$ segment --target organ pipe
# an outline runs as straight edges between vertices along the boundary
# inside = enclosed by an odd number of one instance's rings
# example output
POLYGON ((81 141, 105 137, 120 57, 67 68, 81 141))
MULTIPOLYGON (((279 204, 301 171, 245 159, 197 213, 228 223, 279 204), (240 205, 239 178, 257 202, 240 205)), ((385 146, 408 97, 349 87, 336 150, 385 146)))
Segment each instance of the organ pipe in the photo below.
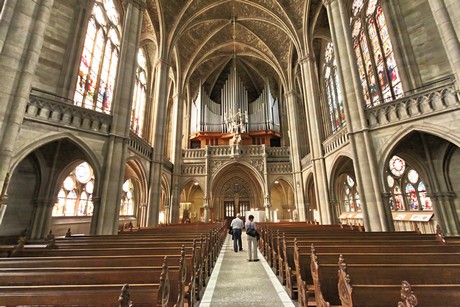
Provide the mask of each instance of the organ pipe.
POLYGON ((248 92, 238 74, 236 69, 236 65, 233 62, 233 66, 221 92, 221 103, 214 102, 205 92, 201 83, 196 99, 192 102, 191 119, 191 133, 204 132, 236 132, 241 133, 253 131, 268 130, 280 131, 279 104, 277 100, 272 94, 268 83, 266 83, 260 95, 255 101, 249 102, 248 92), (235 122, 238 123, 238 131, 235 130, 235 122))

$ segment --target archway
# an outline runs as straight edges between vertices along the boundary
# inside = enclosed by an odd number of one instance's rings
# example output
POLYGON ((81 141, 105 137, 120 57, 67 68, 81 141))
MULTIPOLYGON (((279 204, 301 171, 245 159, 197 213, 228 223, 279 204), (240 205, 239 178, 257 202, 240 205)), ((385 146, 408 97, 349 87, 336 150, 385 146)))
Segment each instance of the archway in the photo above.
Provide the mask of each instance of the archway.
POLYGON ((460 192, 460 152, 459 147, 447 140, 423 131, 412 131, 400 139, 388 153, 381 164, 382 170, 382 182, 385 192, 384 196, 385 209, 391 211, 394 225, 396 230, 410 230, 417 229, 424 233, 435 233, 438 223, 445 233, 458 235, 460 227, 459 219, 460 211, 458 198, 453 197, 460 192))
POLYGON ((283 179, 279 178, 273 182, 270 192, 271 209, 274 213, 273 220, 274 222, 283 221, 297 221, 297 210, 295 204, 295 198, 293 189, 289 183, 283 179))
POLYGON ((314 177, 312 173, 308 175, 306 182, 306 209, 305 207, 306 213, 306 221, 310 222, 319 221, 318 208, 315 188, 314 177))
POLYGON ((65 138, 59 138, 46 143, 42 140, 37 141, 35 150, 32 145, 27 149, 28 154, 20 160, 16 161, 7 190, 8 204, 0 230, 1 235, 17 235, 25 229, 28 229, 28 235, 32 238, 44 238, 51 228, 56 235, 64 235, 70 227, 74 233, 82 233, 89 234, 93 216, 92 203, 93 195, 97 195, 96 187, 98 186, 98 171, 95 167, 95 162, 91 159, 91 155, 71 139, 65 138), (61 211, 53 209, 61 204, 61 211), (67 178, 67 190, 63 186, 67 178))
POLYGON ((122 189, 119 218, 119 225, 124 228, 131 226, 136 227, 145 225, 145 219, 147 199, 148 195, 147 190, 147 180, 145 171, 141 163, 134 159, 130 159, 125 165, 125 173, 124 182, 122 189))
MULTIPOLYGON (((204 215, 203 200, 204 194, 198 182, 192 180, 187 182, 183 188, 180 195, 179 214, 179 222, 185 223, 194 222, 204 222, 204 215)), ((210 215, 210 219, 214 220, 213 210, 211 210, 210 215)))
POLYGON ((333 212, 333 222, 337 222, 339 221, 344 224, 364 225, 361 200, 360 199, 359 188, 357 184, 356 176, 354 170, 353 162, 349 157, 341 156, 336 159, 331 175, 330 188, 331 193, 330 198, 331 212, 333 212))
POLYGON ((246 211, 252 210, 255 211, 264 211, 264 206, 262 184, 262 180, 260 174, 256 173, 253 167, 242 162, 233 162, 220 169, 211 184, 211 207, 214 213, 214 219, 221 220, 231 221, 238 213, 244 216, 246 211))

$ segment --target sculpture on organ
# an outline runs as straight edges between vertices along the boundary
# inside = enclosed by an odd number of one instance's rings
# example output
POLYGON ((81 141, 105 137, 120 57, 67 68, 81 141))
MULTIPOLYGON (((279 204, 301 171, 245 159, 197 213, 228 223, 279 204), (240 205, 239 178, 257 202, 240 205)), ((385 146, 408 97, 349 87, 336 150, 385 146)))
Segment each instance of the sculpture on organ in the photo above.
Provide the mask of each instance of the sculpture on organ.
POLYGON ((248 115, 246 110, 243 114, 241 111, 241 108, 239 108, 237 113, 227 116, 227 112, 224 112, 224 121, 227 128, 227 132, 233 134, 233 137, 229 141, 229 145, 235 145, 240 144, 242 139, 240 135, 246 133, 246 126, 248 123, 248 115))

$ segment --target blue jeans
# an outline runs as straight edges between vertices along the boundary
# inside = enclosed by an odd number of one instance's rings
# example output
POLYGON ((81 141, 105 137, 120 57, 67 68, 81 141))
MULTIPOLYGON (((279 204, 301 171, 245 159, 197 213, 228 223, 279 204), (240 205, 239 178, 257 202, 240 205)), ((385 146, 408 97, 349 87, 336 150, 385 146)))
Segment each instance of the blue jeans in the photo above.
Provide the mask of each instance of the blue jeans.
POLYGON ((242 250, 242 240, 241 236, 242 230, 240 229, 235 229, 235 228, 231 231, 233 231, 233 239, 234 251, 237 252, 239 251, 237 250, 242 250))

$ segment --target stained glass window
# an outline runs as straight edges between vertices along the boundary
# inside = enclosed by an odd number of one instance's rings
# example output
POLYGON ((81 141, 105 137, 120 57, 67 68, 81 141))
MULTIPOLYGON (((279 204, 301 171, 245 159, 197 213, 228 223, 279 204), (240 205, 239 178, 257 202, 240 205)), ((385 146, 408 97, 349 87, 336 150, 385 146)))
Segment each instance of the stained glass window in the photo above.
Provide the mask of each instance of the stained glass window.
POLYGON ((95 4, 89 21, 82 54, 74 97, 74 101, 75 105, 105 113, 110 113, 112 104, 113 94, 113 90, 119 53, 120 31, 119 15, 112 0, 98 0, 95 4))
POLYGON ((332 132, 336 131, 345 124, 345 118, 343 104, 342 93, 338 77, 333 44, 329 42, 327 45, 325 52, 324 63, 323 75, 325 83, 325 90, 329 113, 329 118, 332 132))
POLYGON ((135 192, 135 188, 132 180, 130 179, 129 179, 124 182, 122 189, 122 194, 120 208, 120 213, 119 211, 120 216, 133 216, 134 214, 135 192))
POLYGON ((361 211, 361 203, 360 198, 355 181, 352 176, 346 175, 341 176, 343 183, 342 189, 343 211, 345 212, 356 212, 361 211))
POLYGON ((394 156, 390 159, 389 163, 389 167, 391 172, 394 176, 399 177, 404 173, 405 169, 405 161, 399 157, 398 156, 394 156))
POLYGON ((399 210, 413 211, 422 210, 432 210, 432 204, 431 200, 427 195, 425 184, 421 179, 419 173, 413 168, 407 164, 405 160, 397 156, 393 156, 389 162, 387 174, 387 185, 391 193, 389 201, 389 205, 392 211, 399 210))
POLYGON ((387 102, 401 97, 403 92, 399 74, 394 57, 394 54, 383 10, 377 0, 353 0, 351 24, 354 47, 359 72, 365 101, 367 107, 374 106, 383 102, 387 102))
POLYGON ((142 136, 142 131, 144 119, 145 106, 146 102, 147 84, 147 62, 145 54, 143 49, 141 48, 138 53, 138 66, 136 75, 135 86, 131 116, 131 130, 139 136, 142 136))
POLYGON ((93 207, 92 196, 94 184, 94 177, 92 169, 87 162, 83 162, 70 172, 61 184, 57 197, 57 203, 53 206, 52 216, 91 216, 93 212, 93 207))

